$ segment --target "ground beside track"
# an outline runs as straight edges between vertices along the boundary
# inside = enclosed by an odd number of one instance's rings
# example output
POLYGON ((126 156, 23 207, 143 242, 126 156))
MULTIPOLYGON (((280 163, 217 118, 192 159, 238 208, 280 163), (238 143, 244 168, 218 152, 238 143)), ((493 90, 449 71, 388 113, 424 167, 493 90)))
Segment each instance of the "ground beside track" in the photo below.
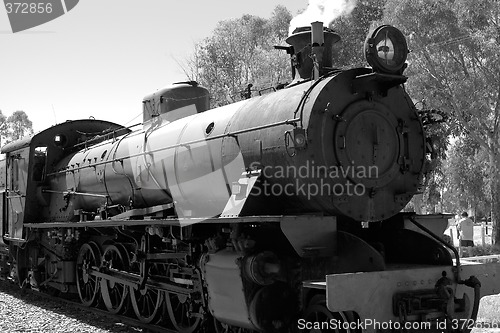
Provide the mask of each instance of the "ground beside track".
POLYGON ((477 321, 474 326, 477 327, 472 330, 472 333, 500 333, 500 293, 499 295, 485 296, 481 301, 479 309, 477 321), (484 327, 488 327, 488 324, 490 328, 481 328, 484 327))
POLYGON ((114 332, 129 333, 143 333, 149 331, 138 327, 134 327, 113 318, 113 316, 101 315, 77 307, 62 301, 52 300, 36 293, 22 291, 15 285, 7 281, 0 281, 0 332, 58 333, 62 332, 75 333, 110 333, 114 332))

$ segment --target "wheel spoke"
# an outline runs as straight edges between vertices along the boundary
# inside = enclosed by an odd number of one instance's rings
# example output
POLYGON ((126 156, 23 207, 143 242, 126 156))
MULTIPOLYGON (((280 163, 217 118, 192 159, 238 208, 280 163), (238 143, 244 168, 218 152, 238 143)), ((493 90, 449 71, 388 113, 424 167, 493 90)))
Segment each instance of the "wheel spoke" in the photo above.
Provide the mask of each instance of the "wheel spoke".
POLYGON ((182 296, 182 302, 177 294, 166 292, 165 299, 170 321, 176 330, 181 333, 191 333, 196 330, 201 321, 200 311, 202 311, 202 307, 198 304, 189 296, 182 296))
POLYGON ((145 323, 150 323, 156 320, 159 314, 163 298, 161 293, 158 290, 147 288, 147 286, 145 290, 136 290, 131 287, 130 292, 131 303, 137 318, 141 321, 145 323))
POLYGON ((77 257, 76 276, 77 287, 81 302, 86 306, 92 306, 96 304, 98 300, 98 290, 99 282, 98 278, 89 274, 89 269, 94 266, 99 267, 100 265, 100 254, 99 249, 95 243, 84 243, 82 246, 77 257))
MULTIPOLYGON (((112 282, 107 279, 102 279, 100 282, 101 292, 104 303, 108 311, 114 314, 123 313, 126 309, 129 301, 128 296, 128 289, 125 284, 115 281, 112 282)), ((105 268, 121 271, 128 271, 129 267, 129 260, 125 250, 118 246, 114 245, 109 245, 104 252, 103 257, 103 263, 105 268)))

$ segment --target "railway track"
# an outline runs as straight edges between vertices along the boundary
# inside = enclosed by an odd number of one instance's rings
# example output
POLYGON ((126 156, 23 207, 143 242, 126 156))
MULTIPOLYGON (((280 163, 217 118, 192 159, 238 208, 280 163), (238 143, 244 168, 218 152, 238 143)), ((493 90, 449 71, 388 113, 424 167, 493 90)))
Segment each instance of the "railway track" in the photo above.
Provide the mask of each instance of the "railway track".
MULTIPOLYGON (((140 333, 158 332, 169 333, 178 332, 159 325, 147 324, 143 323, 137 319, 124 315, 119 315, 113 314, 107 311, 102 303, 95 307, 88 307, 80 304, 77 295, 72 299, 64 298, 52 295, 45 292, 26 288, 20 289, 18 285, 6 280, 0 280, 0 322, 0 329, 5 330, 1 323, 6 320, 5 315, 2 311, 2 306, 10 306, 1 298, 3 294, 7 294, 33 306, 43 307, 49 311, 54 312, 72 317, 79 321, 81 326, 92 321, 93 317, 103 318, 107 323, 106 327, 100 324, 97 319, 94 327, 90 330, 75 330, 74 333, 79 332, 101 332, 140 333), (79 311, 68 310, 72 308, 79 311)), ((474 333, 498 333, 500 325, 500 315, 498 311, 500 307, 500 294, 496 296, 491 296, 482 303, 479 313, 478 320, 479 324, 471 331, 474 333)), ((500 255, 491 255, 466 258, 462 261, 483 262, 496 262, 500 261, 500 255)), ((29 332, 66 332, 66 330, 59 330, 45 325, 45 327, 30 329, 29 332)), ((133 311, 129 310, 130 315, 133 316, 133 311)), ((32 313, 25 310, 24 313, 32 313)), ((25 319, 31 320, 30 316, 25 319)))

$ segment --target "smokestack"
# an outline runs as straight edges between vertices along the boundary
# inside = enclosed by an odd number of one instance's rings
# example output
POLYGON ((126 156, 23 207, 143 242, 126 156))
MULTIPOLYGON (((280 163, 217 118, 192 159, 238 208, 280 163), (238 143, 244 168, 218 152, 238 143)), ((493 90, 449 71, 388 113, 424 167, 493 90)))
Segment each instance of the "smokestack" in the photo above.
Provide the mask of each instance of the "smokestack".
POLYGON ((331 29, 324 27, 322 22, 313 22, 310 27, 304 27, 296 28, 290 36, 285 41, 293 47, 293 51, 291 55, 292 59, 292 64, 294 72, 294 81, 313 79, 317 79, 318 77, 327 73, 333 69, 333 64, 334 44, 340 40, 340 36, 331 29), (295 71, 299 73, 299 77, 295 77, 295 71))
POLYGON ((323 26, 323 22, 316 21, 311 23, 311 47, 312 45, 311 57, 313 64, 314 69, 313 72, 313 80, 317 80, 320 75, 321 68, 323 68, 323 61, 324 43, 323 26))

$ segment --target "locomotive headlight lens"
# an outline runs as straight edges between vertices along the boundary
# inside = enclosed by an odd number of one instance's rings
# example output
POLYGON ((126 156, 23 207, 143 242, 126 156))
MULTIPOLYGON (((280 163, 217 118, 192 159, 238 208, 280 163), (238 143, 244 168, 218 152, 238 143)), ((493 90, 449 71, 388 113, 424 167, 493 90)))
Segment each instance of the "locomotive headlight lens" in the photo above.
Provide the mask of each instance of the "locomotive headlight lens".
POLYGON ((402 74, 407 56, 408 50, 406 40, 403 34, 397 29, 391 26, 385 25, 374 30, 372 34, 368 36, 364 47, 366 60, 376 72, 392 74, 402 74))
POLYGON ((390 64, 394 62, 394 47, 391 40, 389 38, 385 38, 385 39, 378 43, 376 47, 377 51, 377 56, 383 61, 387 64, 390 64))

